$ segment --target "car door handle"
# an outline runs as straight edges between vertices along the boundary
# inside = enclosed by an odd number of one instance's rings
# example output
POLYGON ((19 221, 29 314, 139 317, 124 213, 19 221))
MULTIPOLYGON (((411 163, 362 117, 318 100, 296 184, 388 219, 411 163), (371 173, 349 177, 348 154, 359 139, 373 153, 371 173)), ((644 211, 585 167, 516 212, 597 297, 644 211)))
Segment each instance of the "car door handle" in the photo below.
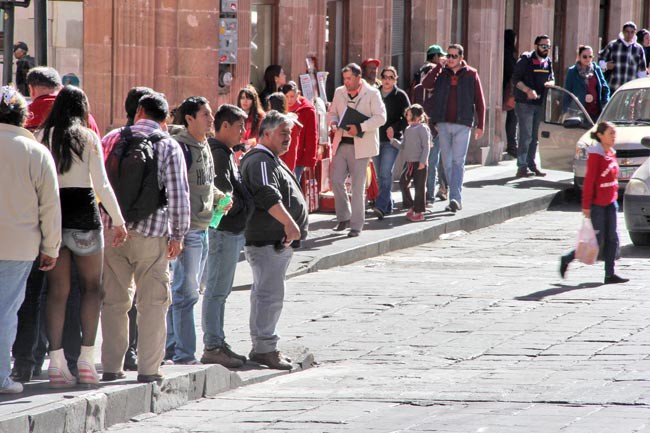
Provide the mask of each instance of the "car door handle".
POLYGON ((550 138, 550 132, 548 131, 542 131, 541 134, 542 138, 550 138))

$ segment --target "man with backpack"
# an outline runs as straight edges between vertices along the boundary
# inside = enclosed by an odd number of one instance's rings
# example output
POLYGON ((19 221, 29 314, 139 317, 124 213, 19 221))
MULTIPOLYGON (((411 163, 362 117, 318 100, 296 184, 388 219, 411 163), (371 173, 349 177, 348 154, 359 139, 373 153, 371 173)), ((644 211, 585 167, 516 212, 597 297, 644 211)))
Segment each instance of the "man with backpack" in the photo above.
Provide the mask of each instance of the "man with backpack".
POLYGON ((208 234, 207 230, 212 218, 215 195, 213 181, 215 173, 214 165, 207 138, 212 128, 213 118, 212 111, 206 98, 199 96, 193 96, 186 99, 178 108, 179 116, 183 126, 173 137, 180 144, 185 158, 190 194, 190 204, 191 218, 190 229, 185 237, 183 252, 172 263, 173 278, 171 287, 172 293, 172 303, 167 315, 167 335, 165 359, 170 359, 176 364, 194 365, 199 363, 195 356, 196 346, 196 337, 194 315, 194 306, 199 298, 199 286, 208 256, 208 234))
POLYGON ((103 147, 111 149, 106 160, 107 172, 128 226, 129 238, 120 246, 112 247, 111 219, 104 215, 103 222, 106 241, 103 286, 105 294, 101 314, 103 342, 102 346, 103 382, 125 378, 122 368, 124 356, 128 346, 128 322, 127 313, 131 307, 134 294, 131 284, 132 278, 137 288, 138 328, 138 381, 144 383, 163 380, 159 370, 164 356, 167 310, 170 303, 169 288, 169 262, 182 252, 184 237, 190 226, 189 189, 184 155, 179 144, 164 131, 169 110, 167 102, 163 95, 157 93, 144 96, 139 100, 133 127, 112 130, 102 141, 103 147))

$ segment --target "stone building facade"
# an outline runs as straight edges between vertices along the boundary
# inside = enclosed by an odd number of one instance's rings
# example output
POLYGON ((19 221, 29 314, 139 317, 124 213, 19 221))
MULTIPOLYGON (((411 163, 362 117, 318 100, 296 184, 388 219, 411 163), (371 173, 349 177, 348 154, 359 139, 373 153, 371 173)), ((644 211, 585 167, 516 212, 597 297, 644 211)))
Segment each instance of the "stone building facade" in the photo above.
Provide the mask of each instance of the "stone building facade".
POLYGON ((123 100, 129 88, 135 85, 146 85, 165 93, 171 104, 177 104, 189 95, 204 95, 215 105, 234 102, 239 89, 252 82, 258 83, 265 67, 270 63, 281 64, 290 78, 297 81, 298 75, 305 72, 305 58, 314 58, 319 69, 330 72, 328 89, 340 84, 339 71, 341 66, 371 57, 398 66, 401 87, 405 87, 424 61, 426 48, 433 42, 443 46, 460 41, 466 48, 466 61, 478 69, 485 93, 487 113, 485 137, 471 145, 468 158, 471 163, 494 163, 500 161, 503 147, 502 77, 504 29, 512 27, 519 35, 519 51, 532 50, 534 37, 539 34, 548 33, 554 44, 553 54, 559 84, 567 67, 574 63, 576 46, 582 42, 598 47, 615 38, 625 21, 633 20, 641 27, 650 25, 650 0, 285 0, 238 0, 237 22, 238 26, 237 61, 233 66, 220 67, 218 43, 221 0, 83 0, 83 39, 82 84, 91 99, 94 114, 103 130, 125 123, 123 100), (219 84, 220 71, 232 73, 232 84, 224 87, 219 84), (480 147, 489 147, 489 151, 483 153, 480 147))

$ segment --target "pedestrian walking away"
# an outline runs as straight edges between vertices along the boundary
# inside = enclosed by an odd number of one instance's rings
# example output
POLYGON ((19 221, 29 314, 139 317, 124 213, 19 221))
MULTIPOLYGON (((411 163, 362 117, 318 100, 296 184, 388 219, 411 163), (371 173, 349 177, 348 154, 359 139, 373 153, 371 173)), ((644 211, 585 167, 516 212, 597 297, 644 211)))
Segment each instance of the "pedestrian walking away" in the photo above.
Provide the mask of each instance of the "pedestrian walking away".
POLYGON ((349 228, 348 237, 356 237, 361 233, 365 220, 365 185, 369 160, 379 153, 379 128, 386 123, 386 110, 379 90, 361 78, 361 68, 352 62, 341 70, 344 85, 337 88, 329 110, 330 125, 335 131, 332 147, 333 156, 331 171, 331 181, 334 194, 337 225, 333 230, 342 231, 349 228), (344 129, 336 127, 349 107, 366 116, 367 120, 357 124, 350 125, 344 129), (351 181, 352 197, 350 201, 345 183, 349 174, 351 181))
MULTIPOLYGON (((113 237, 111 233, 112 221, 108 215, 103 215, 103 219, 106 241, 103 287, 105 294, 101 312, 103 381, 110 381, 126 377, 122 371, 124 356, 128 347, 128 312, 132 306, 134 295, 132 284, 133 279, 137 292, 136 303, 138 311, 138 382, 151 382, 161 380, 160 366, 165 354, 166 316, 170 300, 169 261, 175 259, 181 253, 184 237, 190 226, 190 202, 185 157, 178 143, 162 130, 162 125, 166 122, 169 111, 167 102, 161 94, 155 93, 142 97, 138 102, 134 125, 128 130, 121 128, 112 131, 103 139, 103 146, 110 149, 106 164, 108 173, 119 202, 131 197, 134 187, 128 182, 125 186, 118 180, 128 178, 131 173, 122 170, 115 172, 120 148, 138 146, 153 146, 156 157, 153 161, 145 160, 142 164, 153 164, 155 181, 144 186, 146 194, 139 195, 129 203, 128 210, 120 203, 129 231, 129 239, 120 246, 112 246, 113 237)), ((132 167, 144 171, 144 166, 132 167)))
POLYGON ((516 51, 517 36, 513 29, 506 29, 504 33, 504 56, 503 89, 503 109, 506 113, 505 132, 506 130, 506 153, 515 159, 517 156, 517 119, 514 108, 514 85, 512 82, 512 78, 517 60, 516 51))
POLYGON ((292 369, 291 361, 282 355, 277 346, 279 338, 276 328, 283 308, 286 272, 296 246, 306 237, 308 224, 307 209, 300 187, 294 174, 278 157, 290 147, 292 118, 272 110, 267 114, 260 128, 260 141, 257 147, 246 154, 242 161, 242 174, 245 184, 252 194, 255 206, 253 214, 246 226, 245 234, 246 238, 245 253, 254 275, 250 298, 251 304, 249 321, 252 349, 249 358, 253 361, 271 368, 285 370, 292 369))
POLYGON ((547 174, 539 170, 535 161, 538 144, 538 133, 539 125, 542 119, 544 108, 542 104, 545 99, 547 87, 554 84, 554 77, 552 63, 549 54, 552 46, 548 35, 540 35, 535 38, 535 51, 523 53, 516 64, 512 80, 515 86, 515 108, 519 130, 517 154, 517 177, 526 177, 532 175, 543 177, 547 174))
POLYGON ((23 96, 29 96, 29 89, 27 83, 27 75, 30 69, 34 68, 36 64, 34 57, 30 56, 28 52, 29 50, 28 46, 24 41, 20 41, 13 45, 13 54, 16 61, 16 73, 15 78, 16 88, 20 91, 23 96))
POLYGON ((2 329, 0 336, 0 394, 23 392, 23 386, 9 377, 11 369, 11 346, 16 335, 17 323, 17 314, 25 295, 26 282, 35 258, 41 271, 48 271, 55 267, 61 243, 61 215, 58 184, 55 163, 49 151, 37 141, 29 131, 23 128, 28 115, 27 104, 23 96, 10 86, 4 86, 0 90, 0 159, 2 166, 0 173, 0 183, 6 187, 0 188, 0 242, 9 248, 3 248, 0 252, 0 323, 2 329))
MULTIPOLYGON (((590 219, 594 228, 605 264, 605 271, 604 284, 624 283, 630 280, 619 276, 615 272, 615 261, 619 243, 617 230, 618 192, 618 177, 619 169, 614 148, 616 133, 616 128, 611 122, 600 122, 590 137, 598 142, 594 145, 588 148, 587 170, 582 195, 582 210, 584 217, 590 219)), ((560 275, 564 278, 570 263, 575 259, 576 251, 572 251, 562 256, 560 262, 560 275)))
POLYGON ((399 152, 398 148, 391 144, 391 140, 401 140, 403 131, 407 125, 405 110, 409 107, 410 103, 407 93, 397 87, 396 82, 398 78, 397 71, 394 67, 390 66, 381 69, 381 85, 380 90, 386 110, 386 123, 379 128, 379 138, 380 142, 379 153, 373 160, 378 179, 379 192, 374 204, 373 213, 380 219, 392 212, 394 204, 391 195, 393 180, 393 173, 395 162, 399 152))
POLYGON ((407 210, 406 218, 414 222, 424 221, 424 215, 426 204, 425 190, 426 186, 428 160, 430 149, 431 134, 427 124, 428 120, 421 105, 415 104, 406 109, 406 116, 408 123, 401 146, 405 161, 402 170, 400 180, 400 186, 403 198, 403 208, 407 210), (412 180, 415 188, 415 202, 410 193, 410 184, 412 180))
POLYGON ((233 149, 241 140, 247 118, 245 111, 231 104, 222 104, 215 113, 214 126, 214 138, 209 139, 210 146, 215 166, 214 186, 231 197, 232 206, 215 227, 209 227, 209 251, 207 267, 208 277, 202 304, 202 322, 204 349, 201 362, 205 364, 220 364, 229 368, 241 367, 246 361, 246 357, 233 351, 226 341, 224 326, 226 301, 232 289, 236 269, 245 241, 244 229, 254 207, 251 195, 242 180, 233 149))
POLYGON ((171 283, 172 302, 167 315, 166 360, 172 360, 174 364, 185 364, 190 365, 199 363, 195 356, 196 348, 196 336, 194 314, 194 305, 199 301, 199 289, 208 255, 208 227, 212 219, 214 201, 221 199, 223 195, 213 184, 215 172, 214 165, 207 138, 211 131, 214 118, 207 99, 200 96, 193 96, 184 100, 178 109, 183 127, 172 136, 181 146, 185 158, 189 188, 191 218, 189 231, 185 234, 183 251, 172 263, 173 279, 171 283))
POLYGON ((472 128, 475 127, 474 138, 478 140, 482 137, 483 133, 485 117, 485 104, 482 87, 477 70, 468 66, 463 57, 464 49, 460 44, 453 44, 448 47, 447 54, 447 63, 443 66, 438 64, 425 78, 422 85, 426 88, 433 88, 431 118, 429 122, 437 127, 443 163, 449 184, 449 205, 444 209, 454 213, 462 209, 462 186, 464 177, 465 163, 472 128))

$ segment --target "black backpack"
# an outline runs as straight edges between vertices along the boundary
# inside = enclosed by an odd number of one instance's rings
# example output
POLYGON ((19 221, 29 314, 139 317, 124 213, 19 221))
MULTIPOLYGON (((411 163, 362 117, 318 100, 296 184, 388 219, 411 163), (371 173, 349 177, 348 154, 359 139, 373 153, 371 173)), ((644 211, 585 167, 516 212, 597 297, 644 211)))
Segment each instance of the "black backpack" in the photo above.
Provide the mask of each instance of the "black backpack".
POLYGON ((120 133, 120 137, 113 147, 106 159, 105 164, 108 178, 114 191, 123 216, 126 222, 137 222, 145 219, 167 204, 166 190, 159 188, 157 152, 154 144, 165 137, 161 131, 157 131, 148 136, 133 134, 130 127, 124 127, 120 133))

